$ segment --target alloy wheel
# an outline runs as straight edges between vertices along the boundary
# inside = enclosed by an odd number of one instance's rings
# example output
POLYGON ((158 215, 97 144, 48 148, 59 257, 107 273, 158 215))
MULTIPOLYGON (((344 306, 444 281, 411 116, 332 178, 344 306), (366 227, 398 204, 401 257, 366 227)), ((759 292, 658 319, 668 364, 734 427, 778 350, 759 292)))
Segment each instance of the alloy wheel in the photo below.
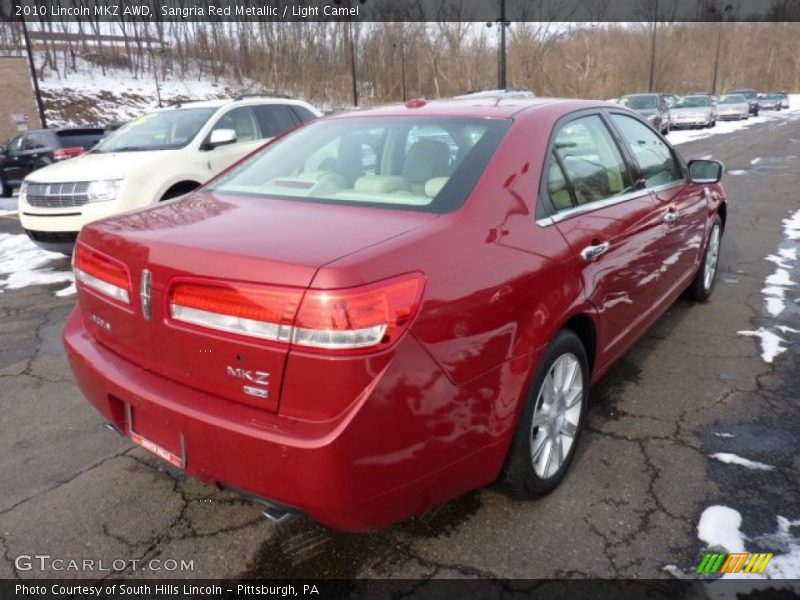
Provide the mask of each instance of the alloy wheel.
POLYGON ((720 229, 719 225, 714 225, 709 240, 704 269, 704 286, 706 290, 710 289, 715 277, 719 257, 720 243, 720 229))
POLYGON ((530 450, 533 470, 540 479, 547 479, 555 475, 566 460, 575 441, 582 409, 583 395, 583 377, 580 364, 576 356, 570 353, 565 353, 558 357, 549 370, 540 388, 532 421, 530 450))

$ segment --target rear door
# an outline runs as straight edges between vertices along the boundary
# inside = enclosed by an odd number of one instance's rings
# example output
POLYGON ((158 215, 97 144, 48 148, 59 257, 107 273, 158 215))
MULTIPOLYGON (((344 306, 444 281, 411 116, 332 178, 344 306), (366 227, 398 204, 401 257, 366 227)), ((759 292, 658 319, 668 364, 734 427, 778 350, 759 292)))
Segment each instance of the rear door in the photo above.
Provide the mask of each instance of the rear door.
POLYGON ((692 277, 704 234, 706 205, 704 188, 700 186, 690 186, 682 164, 675 151, 648 127, 632 116, 623 113, 611 112, 610 119, 632 155, 638 175, 645 181, 645 186, 651 194, 662 219, 663 241, 659 248, 661 263, 653 275, 658 300, 668 299, 692 277))
POLYGON ((553 215, 546 221, 558 228, 573 251, 572 266, 580 276, 586 297, 595 307, 599 315, 598 338, 598 364, 600 368, 623 352, 633 340, 650 310, 653 294, 650 278, 657 263, 656 253, 663 234, 660 215, 653 199, 634 179, 624 154, 613 137, 605 117, 598 112, 583 113, 559 124, 553 138, 547 170, 548 178, 546 193, 553 215))

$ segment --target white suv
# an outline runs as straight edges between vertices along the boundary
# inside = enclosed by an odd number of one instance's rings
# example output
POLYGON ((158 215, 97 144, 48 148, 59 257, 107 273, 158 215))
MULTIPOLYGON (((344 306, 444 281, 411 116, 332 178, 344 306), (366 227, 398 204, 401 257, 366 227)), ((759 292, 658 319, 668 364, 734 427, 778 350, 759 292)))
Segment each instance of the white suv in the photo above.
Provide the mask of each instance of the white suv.
POLYGON ((48 250, 70 254, 81 227, 89 222, 128 210, 143 207, 188 193, 270 139, 297 125, 321 116, 320 111, 305 102, 291 99, 267 97, 241 97, 237 99, 187 103, 158 110, 131 121, 97 144, 92 150, 81 156, 37 170, 26 177, 19 194, 19 209, 21 224, 33 242, 48 250))

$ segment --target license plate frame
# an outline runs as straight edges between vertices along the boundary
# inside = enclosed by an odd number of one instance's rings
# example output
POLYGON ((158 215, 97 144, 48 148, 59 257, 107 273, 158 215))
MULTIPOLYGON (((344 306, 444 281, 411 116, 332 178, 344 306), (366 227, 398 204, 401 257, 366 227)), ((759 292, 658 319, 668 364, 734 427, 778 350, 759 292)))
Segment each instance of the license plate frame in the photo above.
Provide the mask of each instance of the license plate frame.
POLYGON ((176 454, 138 433, 134 429, 133 411, 130 403, 125 403, 126 415, 127 435, 132 442, 141 447, 162 460, 180 469, 185 470, 186 466, 186 446, 184 436, 182 432, 179 433, 180 447, 180 455, 176 454))

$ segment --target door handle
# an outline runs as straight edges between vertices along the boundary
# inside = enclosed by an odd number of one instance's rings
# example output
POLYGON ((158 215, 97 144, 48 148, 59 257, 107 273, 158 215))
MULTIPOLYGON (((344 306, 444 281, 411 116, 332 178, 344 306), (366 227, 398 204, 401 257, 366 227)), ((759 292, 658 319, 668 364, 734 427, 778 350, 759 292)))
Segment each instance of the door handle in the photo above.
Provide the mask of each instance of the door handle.
POLYGON ((591 245, 584 248, 581 252, 581 256, 584 260, 589 261, 593 261, 597 259, 602 255, 606 253, 610 248, 610 242, 604 242, 596 245, 591 245))
POLYGON ((671 224, 675 222, 678 219, 679 215, 678 211, 674 209, 669 209, 664 215, 664 219, 666 223, 671 224))

